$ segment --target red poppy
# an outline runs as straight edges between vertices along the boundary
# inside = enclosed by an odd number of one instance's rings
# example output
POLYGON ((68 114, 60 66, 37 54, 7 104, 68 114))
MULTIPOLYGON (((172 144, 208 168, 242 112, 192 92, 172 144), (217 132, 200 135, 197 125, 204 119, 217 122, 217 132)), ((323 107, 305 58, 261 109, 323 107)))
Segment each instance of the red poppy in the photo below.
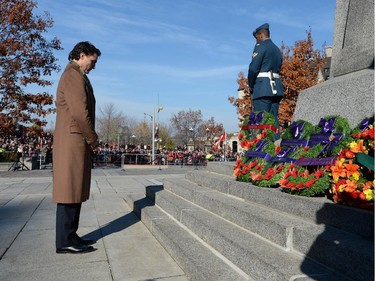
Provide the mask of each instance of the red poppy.
POLYGON ((301 182, 302 183, 300 183, 295 186, 297 189, 301 189, 304 188, 305 185, 301 182))
POLYGON ((252 168, 256 166, 258 162, 259 161, 255 160, 249 163, 249 168, 252 168))
POLYGON ((315 174, 315 178, 317 179, 321 178, 324 174, 325 173, 321 170, 318 170, 315 174))
POLYGON ((311 187, 315 182, 315 180, 313 179, 308 181, 307 181, 305 185, 307 186, 305 187, 311 188, 311 187))
POLYGON ((291 188, 295 187, 295 183, 291 182, 290 182, 287 184, 286 185, 287 188, 291 188))
POLYGON ((260 173, 253 172, 249 174, 251 175, 250 176, 253 181, 258 181, 262 179, 262 173, 258 172, 260 173))
POLYGON ((373 127, 368 130, 368 134, 371 139, 374 139, 374 127, 373 127))
POLYGON ((276 172, 277 173, 281 172, 283 170, 283 166, 281 165, 277 167, 276 172))
POLYGON ((289 181, 286 179, 284 178, 279 181, 280 186, 285 187, 289 181))
POLYGON ((298 170, 297 169, 293 169, 291 172, 291 174, 293 177, 297 177, 298 175, 298 170))
POLYGON ((234 168, 234 173, 232 174, 236 177, 239 176, 241 171, 240 170, 239 168, 235 169, 234 168))
POLYGON ((289 178, 287 177, 291 176, 292 173, 290 171, 286 173, 285 172, 284 178, 289 178))

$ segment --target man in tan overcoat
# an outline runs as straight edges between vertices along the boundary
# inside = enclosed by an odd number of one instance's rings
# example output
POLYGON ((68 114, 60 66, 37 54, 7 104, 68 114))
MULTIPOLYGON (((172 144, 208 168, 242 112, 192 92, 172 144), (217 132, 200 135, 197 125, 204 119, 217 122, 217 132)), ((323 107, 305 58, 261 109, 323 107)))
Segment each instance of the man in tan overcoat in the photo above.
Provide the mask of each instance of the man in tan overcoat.
POLYGON ((95 99, 92 87, 87 75, 94 68, 98 58, 102 54, 95 46, 88 42, 79 42, 69 54, 69 62, 60 79, 57 90, 56 103, 56 125, 54 134, 53 153, 53 202, 57 203, 56 220, 56 253, 84 253, 94 251, 94 247, 90 246, 94 241, 84 240, 77 235, 81 206, 82 202, 88 200, 90 192, 91 172, 92 163, 91 152, 97 147, 98 137, 95 131, 95 99))

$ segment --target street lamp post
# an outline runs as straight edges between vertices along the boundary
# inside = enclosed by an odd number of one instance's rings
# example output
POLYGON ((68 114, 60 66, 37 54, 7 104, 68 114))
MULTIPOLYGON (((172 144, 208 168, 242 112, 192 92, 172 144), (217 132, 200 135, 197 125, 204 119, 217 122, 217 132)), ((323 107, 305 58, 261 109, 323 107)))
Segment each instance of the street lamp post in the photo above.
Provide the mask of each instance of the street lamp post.
MULTIPOLYGON (((152 165, 154 165, 155 157, 155 107, 153 110, 153 115, 152 115, 145 113, 144 112, 145 117, 146 115, 150 117, 152 122, 152 165)), ((160 111, 163 110, 163 106, 158 106, 158 115, 160 111)))
POLYGON ((189 130, 189 134, 190 138, 187 144, 188 148, 188 151, 192 152, 193 150, 194 152, 195 146, 195 142, 194 131, 193 127, 190 127, 189 130))
POLYGON ((155 122, 154 118, 155 114, 155 110, 154 109, 153 115, 152 115, 145 113, 144 112, 145 117, 146 115, 150 117, 152 122, 152 155, 151 162, 152 166, 154 164, 155 154, 154 146, 155 142, 155 135, 154 137, 155 131, 155 122))
POLYGON ((206 131, 206 137, 205 150, 208 154, 210 146, 209 140, 209 136, 210 130, 207 126, 206 131))
POLYGON ((122 133, 122 132, 123 131, 121 127, 118 132, 117 143, 117 147, 120 152, 120 137, 122 133))

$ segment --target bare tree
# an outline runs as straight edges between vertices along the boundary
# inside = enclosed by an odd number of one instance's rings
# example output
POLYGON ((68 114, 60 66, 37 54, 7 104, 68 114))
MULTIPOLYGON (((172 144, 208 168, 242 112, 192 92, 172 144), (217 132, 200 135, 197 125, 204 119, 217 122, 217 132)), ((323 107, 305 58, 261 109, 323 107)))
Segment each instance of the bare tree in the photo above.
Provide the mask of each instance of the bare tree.
POLYGON ((151 148, 152 144, 152 130, 148 123, 144 120, 143 122, 139 123, 137 127, 135 129, 135 133, 138 144, 150 146, 151 148))
POLYGON ((175 132, 176 145, 185 145, 189 142, 190 138, 195 142, 196 138, 198 134, 198 129, 202 122, 202 115, 201 110, 194 111, 190 109, 187 111, 183 110, 172 116, 170 120, 173 128, 175 132))
POLYGON ((134 144, 135 139, 136 135, 136 128, 138 127, 139 123, 139 121, 134 118, 126 116, 124 116, 123 119, 124 119, 122 127, 122 133, 120 136, 121 139, 124 144, 134 144))
POLYGON ((107 143, 116 143, 122 134, 124 130, 125 122, 126 118, 124 117, 123 113, 118 110, 113 103, 109 103, 99 108, 99 115, 97 118, 97 123, 96 125, 99 138, 103 141, 107 143))

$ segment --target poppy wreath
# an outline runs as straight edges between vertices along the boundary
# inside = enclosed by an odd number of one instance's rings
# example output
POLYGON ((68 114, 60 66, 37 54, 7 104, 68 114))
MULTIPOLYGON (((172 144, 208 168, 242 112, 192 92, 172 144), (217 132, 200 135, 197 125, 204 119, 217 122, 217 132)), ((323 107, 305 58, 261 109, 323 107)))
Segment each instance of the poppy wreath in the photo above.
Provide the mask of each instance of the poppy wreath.
MULTIPOLYGON (((342 149, 343 141, 348 141, 352 139, 344 136, 352 131, 346 118, 335 116, 328 116, 321 119, 318 125, 307 128, 309 128, 310 135, 306 134, 308 138, 323 136, 330 136, 322 142, 311 147, 308 146, 304 148, 297 149, 292 157, 295 159, 301 159, 306 158, 313 159, 317 159, 321 157, 328 157, 333 155, 337 155, 337 151, 342 149)), ((324 196, 329 193, 330 183, 330 165, 304 166, 292 165, 279 182, 282 191, 292 194, 309 197, 324 196)))
POLYGON ((311 167, 307 167, 307 168, 292 164, 279 182, 282 191, 292 194, 303 196, 312 197, 321 196, 325 196, 329 188, 330 182, 330 178, 328 170, 327 171, 328 167, 320 167, 312 169, 311 167))
MULTIPOLYGON (((292 164, 283 175, 278 183, 284 192, 296 195, 311 197, 314 196, 324 196, 328 192, 330 184, 330 180, 328 167, 324 166, 323 167, 315 166, 305 166, 307 167, 292 164)), ((295 153, 292 157, 295 157, 295 159, 310 158, 315 158, 319 155, 323 148, 323 145, 319 144, 311 148, 307 147, 297 149, 295 153)))
MULTIPOLYGON (((294 164, 285 164, 281 172, 278 176, 278 180, 277 184, 282 188, 282 191, 293 194, 304 196, 320 196, 325 194, 327 188, 321 188, 325 183, 326 178, 320 179, 324 174, 323 169, 314 170, 310 168, 301 167, 294 164)), ((283 133, 283 139, 309 139, 312 134, 321 130, 307 122, 300 120, 299 121, 293 122, 289 128, 283 133)), ((303 158, 316 158, 325 146, 322 144, 318 144, 310 148, 309 146, 298 146, 288 157, 295 160, 303 158)), ((281 150, 281 146, 276 148, 276 153, 281 150)))
MULTIPOLYGON (((302 123, 305 131, 298 136, 308 140, 314 134, 323 134, 330 135, 328 141, 308 147, 299 146, 289 157, 296 159, 308 158, 313 159, 320 159, 330 156, 338 159, 326 165, 301 166, 291 163, 285 163, 281 162, 273 163, 260 158, 253 158, 243 157, 236 162, 234 174, 239 181, 249 182, 262 187, 276 187, 280 186, 283 192, 303 196, 326 196, 335 202, 345 205, 373 210, 374 202, 374 119, 365 119, 357 127, 351 130, 346 118, 335 116, 327 116, 316 127, 304 121, 296 121, 294 126, 299 125, 299 131, 302 123), (342 134, 340 138, 335 140, 335 136, 342 134)), ((273 135, 268 129, 250 131, 242 130, 239 135, 240 145, 247 151, 255 150, 259 142, 266 140, 272 140, 273 135)), ((271 141, 270 146, 265 145, 262 149, 272 156, 278 155, 282 147, 275 147, 271 141)), ((296 139, 295 131, 288 128, 283 135, 283 139, 296 139)))
MULTIPOLYGON (((334 117, 335 121, 334 127, 331 133, 332 135, 335 134, 343 134, 343 136, 340 140, 335 142, 334 138, 333 141, 336 145, 334 146, 333 146, 331 151, 325 152, 325 156, 338 155, 342 149, 346 148, 346 143, 351 142, 353 139, 351 135, 353 130, 351 128, 346 118, 338 116, 328 116, 323 120, 330 120, 334 117)), ((324 125, 320 124, 319 126, 319 124, 315 127, 317 132, 320 128, 322 133, 324 130, 324 125)))
POLYGON ((280 180, 282 179, 284 175, 290 168, 293 164, 291 163, 277 163, 279 164, 271 165, 264 165, 264 166, 261 172, 253 171, 250 172, 250 177, 253 183, 258 186, 263 187, 278 187, 279 185, 280 180))
MULTIPOLYGON (((267 112, 253 112, 251 115, 246 117, 241 127, 241 130, 238 136, 240 146, 246 151, 256 151, 259 147, 262 143, 261 151, 269 155, 274 156, 275 154, 275 146, 273 141, 275 136, 275 121, 273 115, 267 112)), ((263 168, 270 165, 266 160, 259 158, 255 158, 243 156, 237 161, 234 170, 234 175, 238 181, 249 182, 253 182, 255 181, 251 178, 254 173, 262 173, 263 168)))
POLYGON ((275 120, 272 114, 267 112, 261 111, 259 112, 253 112, 245 118, 241 127, 241 130, 238 136, 239 141, 242 148, 247 151, 254 145, 258 143, 261 139, 273 141, 276 133, 275 120))

